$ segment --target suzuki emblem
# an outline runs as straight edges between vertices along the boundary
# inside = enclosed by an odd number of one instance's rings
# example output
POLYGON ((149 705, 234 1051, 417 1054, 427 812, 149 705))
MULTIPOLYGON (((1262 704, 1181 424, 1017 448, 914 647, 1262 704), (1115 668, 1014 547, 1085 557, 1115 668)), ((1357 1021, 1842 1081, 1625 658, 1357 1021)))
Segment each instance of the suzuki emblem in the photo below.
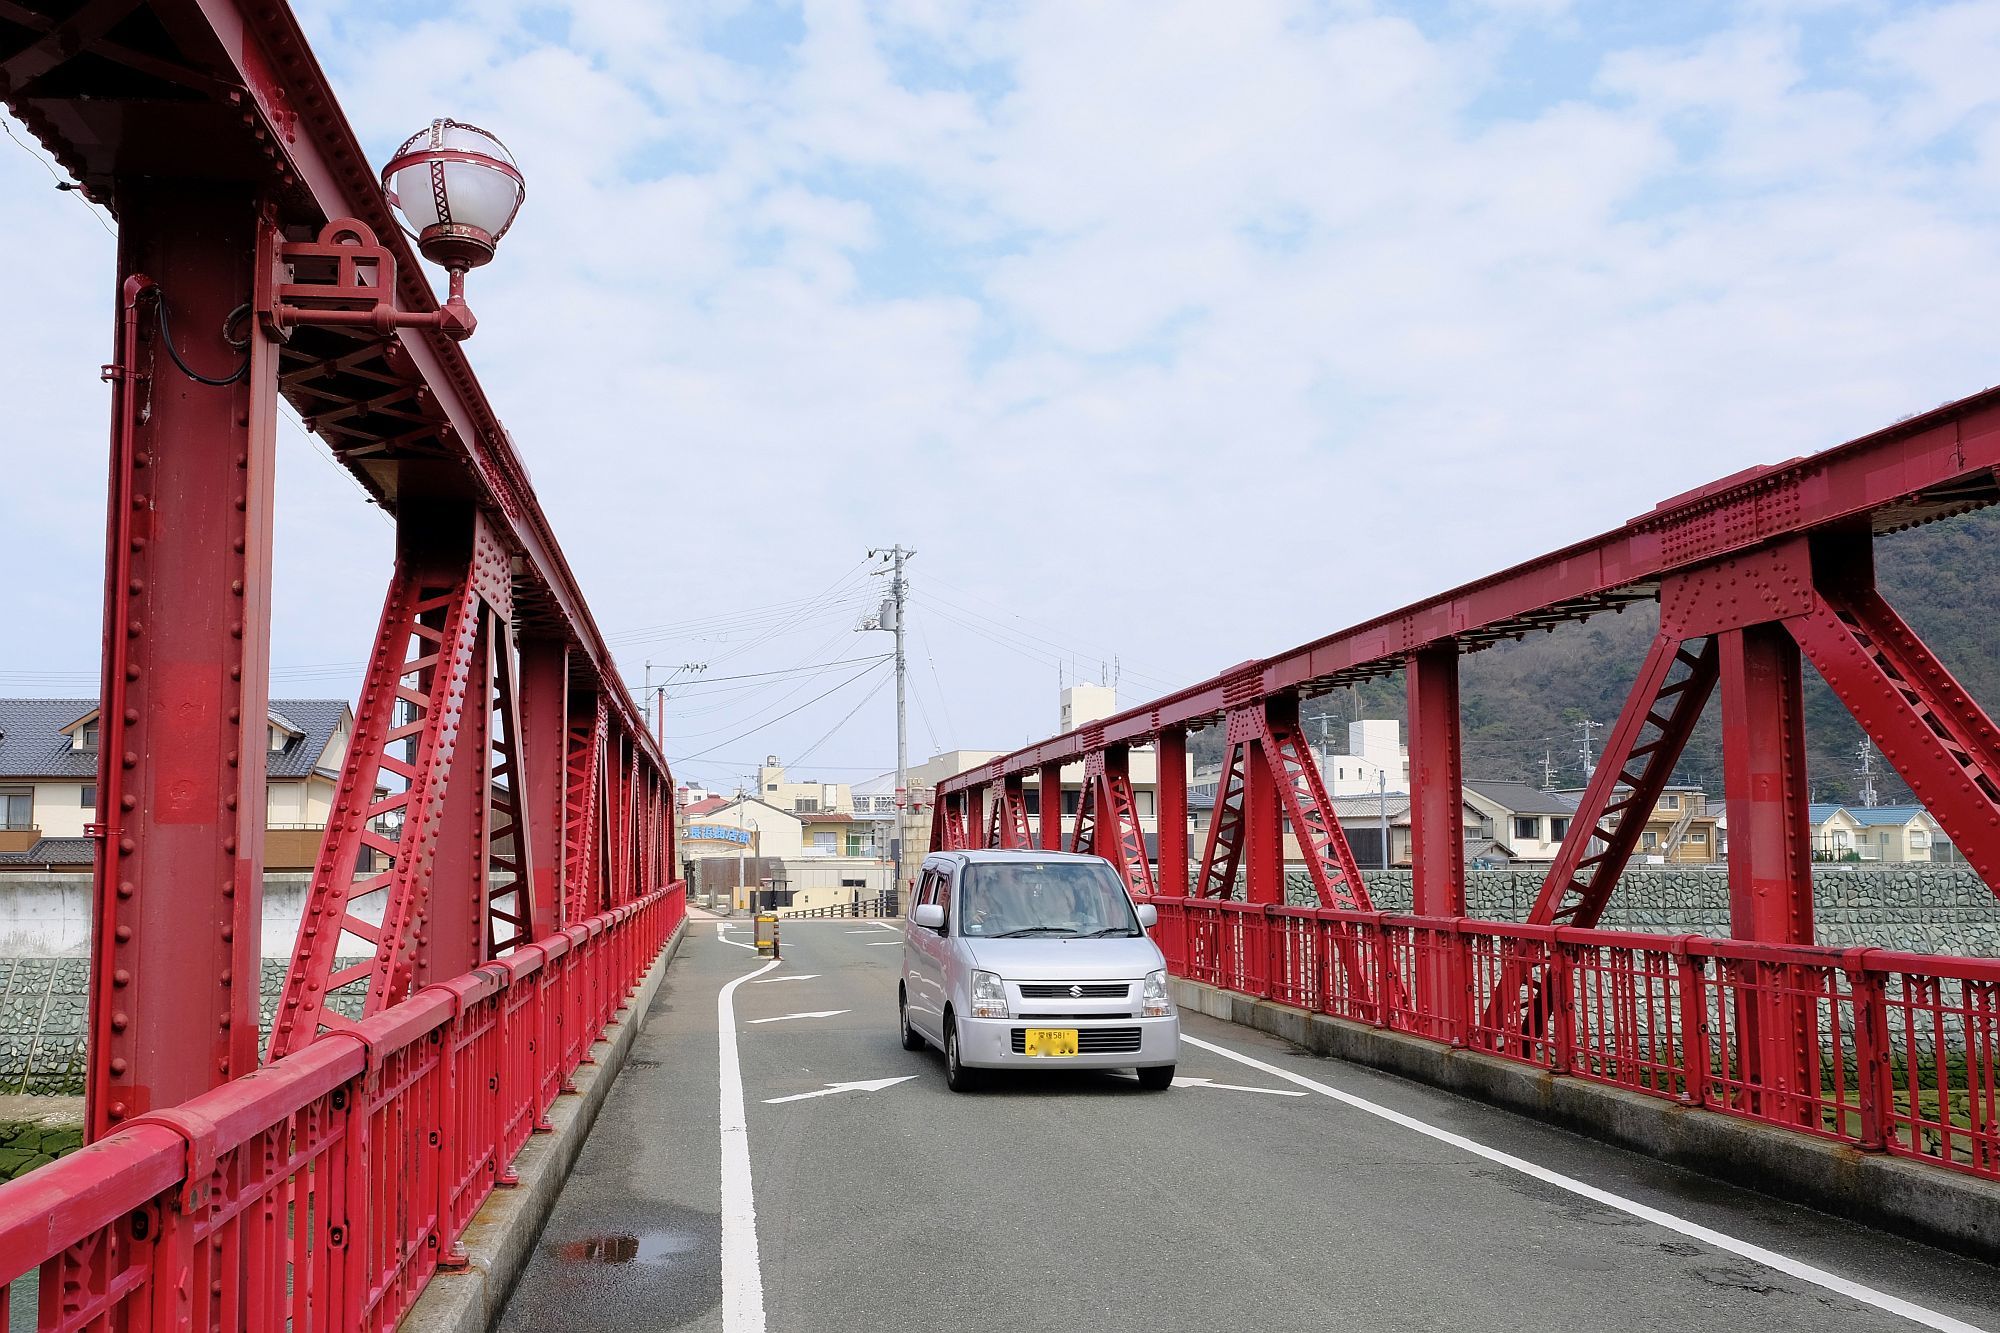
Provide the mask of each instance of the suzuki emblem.
POLYGON ((1081 986, 1073 983, 1069 989, 1069 993, 1072 998, 1081 998, 1084 992, 1081 986))

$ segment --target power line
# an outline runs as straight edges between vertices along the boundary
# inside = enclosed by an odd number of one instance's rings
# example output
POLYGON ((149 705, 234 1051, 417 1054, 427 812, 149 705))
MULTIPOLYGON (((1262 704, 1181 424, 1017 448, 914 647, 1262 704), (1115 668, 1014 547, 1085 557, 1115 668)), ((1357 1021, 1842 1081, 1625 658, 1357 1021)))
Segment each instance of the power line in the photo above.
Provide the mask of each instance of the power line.
POLYGON ((767 728, 828 697, 879 668, 878 664, 868 667, 811 699, 782 714, 727 740, 691 755, 672 757, 672 762, 686 762, 696 760, 767 728))
MULTIPOLYGON (((1017 635, 1061 650, 1069 659, 1078 660, 1105 656, 1108 650, 1106 645, 1080 640, 1059 642, 1006 625, 997 618, 945 598, 936 598, 964 614, 987 622, 1017 635), (1094 649, 1088 652, 1077 652, 1078 646, 1094 649)), ((1020 613, 991 598, 934 577, 932 583, 940 583, 964 596, 975 598, 1001 610, 1010 618, 1054 632, 1066 632, 1061 627, 1020 613)), ((1125 664, 1125 671, 1141 679, 1151 681, 1163 689, 1172 689, 1177 682, 1151 672, 1125 664)))
POLYGON ((831 729, 794 758, 789 761, 792 766, 803 766, 812 753, 847 725, 861 709, 882 691, 893 677, 885 674, 868 693, 831 729))

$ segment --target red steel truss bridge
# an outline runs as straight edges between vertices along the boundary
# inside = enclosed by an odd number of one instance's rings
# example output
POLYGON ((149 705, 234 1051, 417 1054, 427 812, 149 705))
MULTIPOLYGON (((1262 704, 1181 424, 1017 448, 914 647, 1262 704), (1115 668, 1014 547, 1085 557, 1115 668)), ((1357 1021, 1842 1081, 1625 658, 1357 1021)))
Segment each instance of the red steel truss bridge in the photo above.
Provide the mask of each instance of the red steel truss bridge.
MULTIPOLYGON (((0 99, 119 226, 110 434, 86 1147, 0 1190, 0 1322, 49 1330, 383 1330, 396 1327, 438 1273, 466 1265, 466 1231, 684 921, 669 776, 462 344, 471 323, 461 301, 439 303, 295 18, 280 0, 0 0, 0 99), (327 833, 267 1038, 259 1009, 275 429, 282 397, 396 524, 396 551, 327 833)), ((1874 587, 1874 538, 2000 501, 2000 393, 1992 391, 1814 456, 1744 473, 1676 498, 1614 531, 998 759, 940 786, 933 848, 1058 846, 1103 854, 1160 917, 1155 937, 1185 983, 1714 1115, 1757 1122, 1956 1181, 2000 1182, 2000 962, 1815 944, 1801 687, 1806 662, 1822 675, 1988 885, 2000 883, 2000 731, 1874 587), (1533 910, 1522 923, 1467 918, 1457 670, 1464 653, 1639 602, 1658 603, 1660 628, 1533 910), (1301 732, 1302 699, 1401 671, 1410 692, 1414 911, 1378 911, 1301 732), (1719 691, 1727 748, 1729 938, 1601 930, 1599 922, 1702 709, 1719 691), (1189 845, 1187 735, 1219 728, 1225 757, 1205 838, 1189 845), (1142 821, 1129 775, 1137 749, 1157 759, 1157 817, 1142 821), (1080 771, 1085 798, 1067 827, 1053 798, 1063 779, 1080 771), (1287 860, 1302 861, 1312 904, 1287 901, 1287 860)), ((848 1105, 919 1077, 778 1084, 753 1107, 848 1105)), ((850 978, 887 966, 871 930, 801 921, 802 949, 851 952, 850 978)), ((1251 1058, 1191 1081, 1219 1096, 1306 1090, 1232 1085, 1254 1071, 1329 1093, 1315 1080, 1251 1058)), ((722 1264, 732 1331, 749 1308, 724 1218, 722 1264)), ((726 1002, 741 974, 719 934, 705 958, 726 1002)), ((773 1041, 848 1008, 765 1014, 773 1041)), ((1009 1141, 998 1124, 953 1138, 953 1161, 1009 1141)), ((598 1237, 576 1252, 636 1256, 637 1237, 598 1237)), ((794 1325, 857 1328, 823 1312, 794 1325)), ((955 1122, 930 1110, 909 1132, 955 1122)))

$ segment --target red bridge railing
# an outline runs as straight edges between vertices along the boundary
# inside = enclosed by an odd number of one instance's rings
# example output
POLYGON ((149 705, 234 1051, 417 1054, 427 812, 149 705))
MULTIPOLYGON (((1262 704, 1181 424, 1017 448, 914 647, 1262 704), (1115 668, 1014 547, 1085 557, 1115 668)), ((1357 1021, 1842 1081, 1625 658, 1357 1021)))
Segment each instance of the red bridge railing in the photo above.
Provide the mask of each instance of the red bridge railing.
POLYGON ((476 1210, 494 1190, 514 1183, 510 1163, 527 1141, 685 916, 685 885, 678 882, 528 944, 461 977, 423 988, 398 1004, 176 1107, 150 1114, 0 1189, 0 1326, 8 1327, 20 1277, 37 1272, 36 1327, 46 1333, 121 1328, 384 1330, 394 1328, 436 1271, 464 1262, 456 1244, 476 1210))
POLYGON ((1218 899, 1154 897, 1160 920, 1154 934, 1175 976, 1701 1108, 1769 1123, 1993 1179, 2000 1173, 2000 960, 1932 956, 1866 948, 1848 950, 1437 917, 1261 905, 1218 899))

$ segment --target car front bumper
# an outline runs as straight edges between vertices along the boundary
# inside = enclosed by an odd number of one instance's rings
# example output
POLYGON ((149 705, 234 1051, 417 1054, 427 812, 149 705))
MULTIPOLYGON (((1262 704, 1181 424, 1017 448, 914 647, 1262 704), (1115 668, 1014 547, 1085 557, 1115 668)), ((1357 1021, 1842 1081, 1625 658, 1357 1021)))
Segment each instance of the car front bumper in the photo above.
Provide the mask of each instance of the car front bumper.
POLYGON ((1099 1020, 1043 1021, 984 1019, 960 1020, 960 1060, 967 1067, 1022 1069, 1093 1069, 1150 1067, 1176 1064, 1181 1029, 1177 1015, 1137 1019, 1121 1017, 1099 1020), (1085 1045, 1094 1040, 1086 1034, 1097 1033, 1099 1041, 1129 1029, 1138 1029, 1137 1048, 1102 1052, 1083 1050, 1073 1056, 1028 1056, 1016 1052, 1015 1033, 1029 1027, 1076 1028, 1085 1045))

